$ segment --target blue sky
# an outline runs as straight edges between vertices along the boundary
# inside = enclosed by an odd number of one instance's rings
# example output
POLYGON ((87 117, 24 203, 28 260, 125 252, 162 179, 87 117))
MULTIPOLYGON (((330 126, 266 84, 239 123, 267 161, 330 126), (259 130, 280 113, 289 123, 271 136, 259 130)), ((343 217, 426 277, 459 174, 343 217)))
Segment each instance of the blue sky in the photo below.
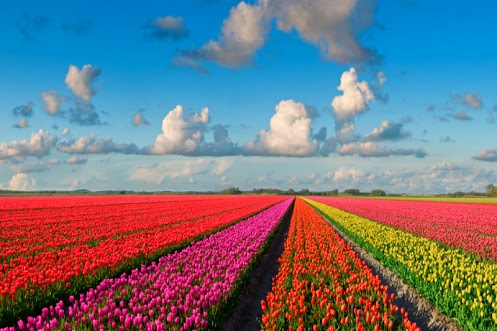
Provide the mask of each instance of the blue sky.
POLYGON ((97 1, 0 1, 0 164, 0 187, 4 189, 46 189, 217 190, 234 185, 246 190, 258 187, 270 187, 319 190, 357 188, 367 191, 378 188, 394 193, 432 193, 475 190, 483 192, 485 184, 497 182, 497 45, 495 41, 497 4, 492 1, 479 1, 469 4, 445 1, 297 0, 224 1, 218 0, 195 0, 187 1, 122 1, 119 5, 97 1))

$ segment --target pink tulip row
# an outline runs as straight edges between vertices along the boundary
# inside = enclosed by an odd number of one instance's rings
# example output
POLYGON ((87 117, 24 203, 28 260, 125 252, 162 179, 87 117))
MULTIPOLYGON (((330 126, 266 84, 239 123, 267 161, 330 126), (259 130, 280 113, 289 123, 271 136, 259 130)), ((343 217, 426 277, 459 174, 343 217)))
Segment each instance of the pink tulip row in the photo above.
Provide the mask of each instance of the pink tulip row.
MULTIPOLYGON (((192 244, 184 250, 163 257, 156 263, 133 270, 129 275, 123 274, 120 278, 106 279, 101 284, 76 298, 71 297, 67 306, 61 301, 54 307, 44 308, 39 316, 19 321, 17 326, 22 330, 92 329, 99 330, 124 330, 130 328, 148 330, 176 330, 207 329, 219 322, 215 319, 224 302, 229 298, 231 291, 260 250, 270 234, 275 228, 292 203, 292 197, 233 226, 192 244)), ((13 327, 0 329, 0 331, 11 331, 13 327)))
POLYGON ((414 201, 346 198, 312 197, 313 200, 392 226, 417 235, 441 242, 450 246, 466 250, 486 259, 497 261, 497 205, 487 204, 478 204, 435 202, 414 201))

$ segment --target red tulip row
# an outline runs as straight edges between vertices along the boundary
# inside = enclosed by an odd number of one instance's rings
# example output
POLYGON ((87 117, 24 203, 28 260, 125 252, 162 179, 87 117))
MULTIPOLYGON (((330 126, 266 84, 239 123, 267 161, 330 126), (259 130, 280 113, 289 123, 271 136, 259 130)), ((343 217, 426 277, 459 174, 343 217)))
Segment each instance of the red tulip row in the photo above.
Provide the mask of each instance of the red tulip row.
POLYGON ((0 320, 20 317, 27 308, 34 309, 39 305, 45 305, 51 300, 62 299, 58 296, 83 290, 88 282, 94 283, 100 279, 124 270, 127 265, 144 263, 172 247, 183 244, 203 235, 247 217, 285 199, 281 197, 186 197, 170 196, 154 197, 148 201, 139 196, 136 202, 130 199, 126 204, 120 203, 121 197, 98 197, 100 205, 93 199, 88 200, 89 206, 76 202, 72 205, 64 198, 61 208, 54 197, 51 208, 38 208, 41 204, 35 199, 26 199, 37 207, 24 210, 16 207, 26 202, 18 202, 24 198, 9 199, 15 208, 8 209, 8 204, 3 200, 1 214, 11 226, 0 231, 0 242, 11 245, 0 263, 0 320))
MULTIPOLYGON (((289 232, 285 245, 278 274, 273 280, 272 289, 265 300, 261 301, 263 311, 262 322, 262 330, 385 330, 401 327, 395 317, 398 307, 392 303, 394 295, 388 295, 388 286, 383 285, 381 281, 350 247, 339 236, 324 219, 299 197, 296 201, 289 232)), ((419 330, 416 325, 409 321, 407 313, 404 313, 403 327, 408 330, 419 330)))
POLYGON ((486 259, 491 259, 497 262, 497 204, 476 204, 458 203, 388 200, 351 198, 312 197, 313 200, 344 210, 381 223, 389 225, 420 236, 443 243, 455 248, 460 248, 486 259))
MULTIPOLYGON (((59 207, 57 199, 53 203, 54 207, 42 209, 12 210, 1 210, 3 223, 0 227, 2 231, 0 237, 0 264, 8 262, 18 256, 32 256, 48 250, 53 251, 71 245, 97 241, 108 238, 154 229, 158 227, 226 212, 227 208, 225 198, 219 197, 215 200, 211 199, 205 199, 181 201, 174 197, 170 197, 173 201, 166 200, 144 201, 140 203, 116 204, 116 197, 103 199, 99 197, 101 205, 96 207, 94 204, 66 207, 59 207), (106 220, 95 226, 95 220, 106 220), (202 206, 208 206, 208 208, 197 208, 202 206), (89 222, 94 226, 88 227, 89 222)), ((231 211, 259 203, 258 201, 247 201, 239 199, 230 204, 231 211)), ((14 260, 9 264, 15 264, 14 260)))

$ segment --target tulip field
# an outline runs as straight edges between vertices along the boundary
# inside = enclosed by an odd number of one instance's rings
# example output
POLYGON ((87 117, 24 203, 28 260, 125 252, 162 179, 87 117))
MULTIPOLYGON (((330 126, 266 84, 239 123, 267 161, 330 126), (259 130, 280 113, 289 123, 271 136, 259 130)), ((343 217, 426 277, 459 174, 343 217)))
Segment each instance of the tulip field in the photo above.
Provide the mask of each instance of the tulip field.
POLYGON ((387 225, 393 226, 405 231, 443 243, 455 248, 460 248, 486 259, 491 259, 497 263, 497 204, 440 203, 424 201, 410 201, 343 198, 326 198, 314 197, 315 201, 322 202, 342 210, 368 218, 387 225))
POLYGON ((456 320, 466 330, 482 330, 497 329, 497 265, 495 261, 481 258, 493 256, 494 251, 485 256, 478 250, 469 249, 471 240, 487 231, 487 236, 492 239, 491 229, 497 227, 497 205, 477 205, 437 203, 404 202, 400 201, 397 211, 384 205, 385 200, 376 200, 321 198, 314 197, 307 201, 353 240, 367 250, 383 264, 395 272, 404 280, 439 309, 445 315, 456 320), (462 218, 461 209, 474 212, 462 218), (351 210, 362 215, 368 215, 369 219, 344 211, 351 210), (477 231, 475 224, 481 224, 482 228, 477 231), (443 224, 447 224, 447 234, 443 234, 445 229, 443 224), (481 210, 481 216, 473 213, 481 210), (443 233, 436 237, 435 232, 443 233), (437 208, 441 214, 436 213, 437 208), (455 240, 451 235, 459 239, 455 240))
POLYGON ((389 330, 403 323, 406 330, 416 330, 417 326, 409 321, 407 316, 401 321, 397 321, 395 313, 400 309, 392 303, 394 296, 387 293, 388 287, 381 282, 350 247, 338 235, 321 216, 300 198, 296 203, 290 225, 290 229, 281 261, 280 270, 273 282, 273 287, 266 300, 261 302, 264 313, 262 320, 264 330, 358 330, 389 330))
POLYGON ((458 203, 331 197, 184 195, 45 197, 0 197, 0 331, 73 330, 222 330, 236 305, 243 294, 255 308, 250 310, 251 318, 259 323, 261 330, 355 330, 360 331, 395 330, 420 331, 419 317, 409 315, 418 302, 402 307, 389 284, 391 280, 375 273, 364 254, 371 256, 464 330, 497 330, 497 204, 458 203), (267 280, 263 295, 254 301, 246 289, 252 285, 254 270, 268 267, 262 262, 267 251, 276 252, 269 262, 275 269, 257 281, 267 280), (346 244, 352 239, 358 246, 346 244))
POLYGON ((0 321, 13 323, 18 317, 34 313, 38 309, 70 294, 76 294, 99 283, 102 279, 119 275, 123 272, 155 260, 166 253, 199 237, 248 217, 284 199, 280 197, 272 197, 158 196, 138 196, 134 197, 70 197, 10 198, 2 199, 0 203, 1 222, 0 229, 0 321))

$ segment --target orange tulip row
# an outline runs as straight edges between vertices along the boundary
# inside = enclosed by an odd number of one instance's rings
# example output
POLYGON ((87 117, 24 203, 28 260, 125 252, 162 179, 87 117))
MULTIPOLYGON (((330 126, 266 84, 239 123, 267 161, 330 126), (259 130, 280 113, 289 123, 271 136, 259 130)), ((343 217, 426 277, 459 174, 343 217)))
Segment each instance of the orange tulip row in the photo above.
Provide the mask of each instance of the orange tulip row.
POLYGON ((420 330, 415 323, 410 323, 407 312, 402 311, 403 321, 397 319, 399 309, 392 301, 396 295, 388 293, 388 286, 383 285, 381 281, 350 247, 339 236, 320 215, 299 197, 296 201, 289 232, 285 245, 278 274, 273 280, 272 290, 261 303, 263 311, 262 330, 389 330, 393 329, 420 330))

